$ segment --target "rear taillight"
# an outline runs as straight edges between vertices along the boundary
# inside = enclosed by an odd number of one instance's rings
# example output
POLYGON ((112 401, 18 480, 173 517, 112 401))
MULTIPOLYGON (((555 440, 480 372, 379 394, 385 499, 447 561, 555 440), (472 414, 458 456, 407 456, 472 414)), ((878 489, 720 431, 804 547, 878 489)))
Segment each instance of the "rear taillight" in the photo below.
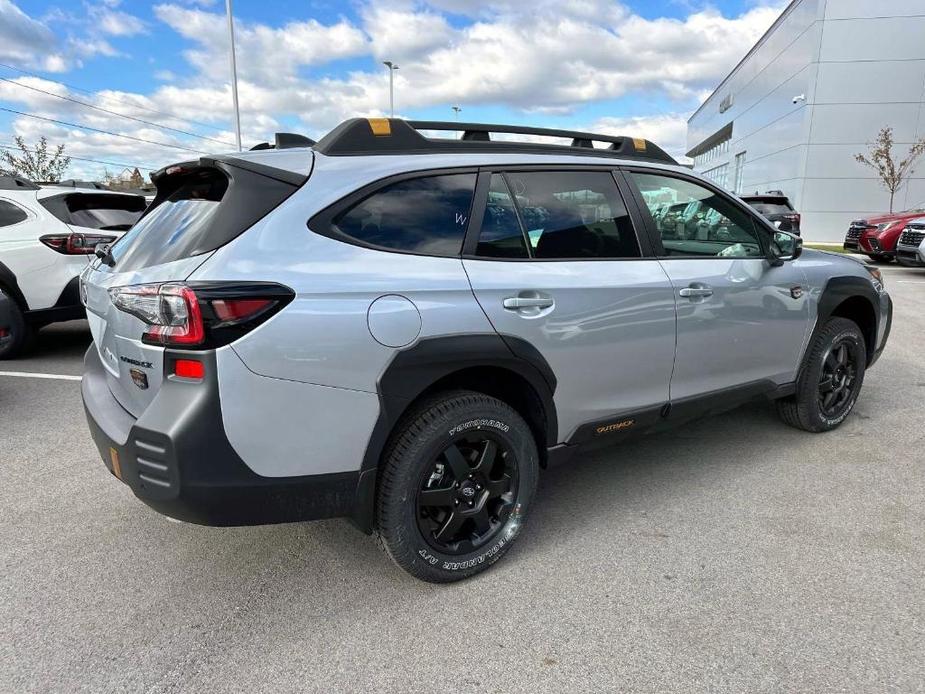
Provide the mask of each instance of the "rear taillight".
POLYGON ((148 325, 142 336, 143 343, 181 348, 208 349, 230 343, 263 322, 292 300, 294 293, 285 286, 267 283, 235 283, 210 282, 206 283, 173 283, 136 285, 112 288, 108 291, 113 304, 119 309, 137 317, 148 325))
POLYGON ((116 236, 101 234, 68 233, 70 234, 51 234, 43 235, 39 239, 43 244, 60 253, 68 255, 86 255, 93 254, 97 245, 111 243, 116 240, 116 236))

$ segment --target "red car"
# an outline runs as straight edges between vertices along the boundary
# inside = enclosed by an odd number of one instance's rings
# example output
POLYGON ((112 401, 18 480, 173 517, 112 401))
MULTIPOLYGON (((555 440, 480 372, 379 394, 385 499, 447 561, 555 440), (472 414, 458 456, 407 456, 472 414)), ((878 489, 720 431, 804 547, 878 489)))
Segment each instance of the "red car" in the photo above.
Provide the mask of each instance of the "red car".
POLYGON ((911 220, 925 216, 925 204, 914 209, 888 214, 880 215, 852 221, 846 234, 843 246, 846 250, 868 255, 871 259, 877 262, 888 262, 894 259, 898 239, 906 225, 911 220))

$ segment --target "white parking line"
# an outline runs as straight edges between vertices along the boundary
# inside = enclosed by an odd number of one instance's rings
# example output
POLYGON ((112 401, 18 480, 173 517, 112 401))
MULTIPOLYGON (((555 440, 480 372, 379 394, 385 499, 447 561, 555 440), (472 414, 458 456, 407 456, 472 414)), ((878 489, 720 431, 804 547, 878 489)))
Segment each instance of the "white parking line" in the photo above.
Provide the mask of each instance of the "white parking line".
POLYGON ((5 371, 0 371, 0 376, 6 376, 57 380, 80 381, 83 377, 73 375, 53 374, 29 372, 5 371))
POLYGON ((925 280, 894 280, 894 282, 899 283, 924 284, 925 284, 925 280))

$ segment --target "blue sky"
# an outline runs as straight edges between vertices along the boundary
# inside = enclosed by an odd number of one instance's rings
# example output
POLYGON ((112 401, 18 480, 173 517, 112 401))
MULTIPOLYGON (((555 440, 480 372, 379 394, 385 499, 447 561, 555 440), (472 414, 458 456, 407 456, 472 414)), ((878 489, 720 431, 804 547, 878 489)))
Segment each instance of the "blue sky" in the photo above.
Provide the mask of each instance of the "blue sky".
MULTIPOLYGON (((380 61, 390 58, 402 67, 396 74, 396 116, 451 120, 453 104, 462 106, 462 120, 521 123, 643 135, 681 155, 685 147, 685 120, 774 20, 785 4, 783 0, 626 0, 622 3, 605 0, 358 0, 354 2, 234 0, 244 140, 248 146, 284 129, 319 136, 345 117, 387 114, 388 74, 380 61)), ((0 111, 0 147, 19 134, 31 143, 44 134, 54 143, 64 142, 75 157, 150 167, 189 157, 189 150, 216 151, 232 140, 224 2, 213 0, 134 1, 100 0, 67 3, 50 0, 0 0, 0 64, 0 107, 71 123, 66 125, 0 111), (91 109, 66 99, 86 101, 113 113, 91 109)), ((98 176, 104 165, 74 160, 72 175, 98 176)))

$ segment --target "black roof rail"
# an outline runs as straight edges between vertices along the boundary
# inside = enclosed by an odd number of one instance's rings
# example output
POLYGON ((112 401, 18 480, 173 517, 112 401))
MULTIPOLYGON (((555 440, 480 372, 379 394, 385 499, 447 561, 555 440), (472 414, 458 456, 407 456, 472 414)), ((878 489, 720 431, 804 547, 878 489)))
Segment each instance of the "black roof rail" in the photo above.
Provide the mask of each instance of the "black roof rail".
POLYGON ((260 143, 250 148, 250 151, 273 149, 284 149, 306 147, 311 147, 317 143, 312 139, 300 134, 290 133, 275 133, 274 144, 266 142, 260 143))
POLYGON ((50 186, 67 187, 100 190, 109 190, 106 186, 101 183, 93 181, 88 181, 72 179, 67 179, 60 181, 43 181, 35 182, 40 186, 50 186))
POLYGON ((14 174, 0 173, 0 190, 39 190, 40 186, 28 179, 14 174))
POLYGON ((677 165, 677 161, 658 146, 645 139, 583 132, 522 126, 435 121, 408 121, 392 118, 355 118, 343 122, 318 141, 314 148, 319 153, 331 156, 481 152, 556 153, 648 160, 677 165), (492 133, 551 137, 571 139, 571 144, 553 144, 490 139, 492 133), (424 137, 422 130, 463 132, 460 139, 424 137), (594 142, 608 144, 606 148, 595 147, 594 142))

